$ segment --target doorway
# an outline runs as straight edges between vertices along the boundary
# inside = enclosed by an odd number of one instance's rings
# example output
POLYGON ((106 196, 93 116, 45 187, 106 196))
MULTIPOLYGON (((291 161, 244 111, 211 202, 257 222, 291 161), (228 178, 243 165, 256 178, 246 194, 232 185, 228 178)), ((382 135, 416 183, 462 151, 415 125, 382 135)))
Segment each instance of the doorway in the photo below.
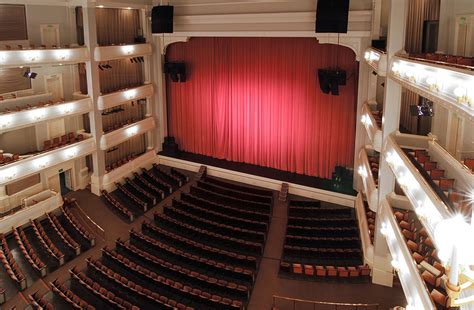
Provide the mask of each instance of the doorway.
POLYGON ((48 75, 44 76, 45 89, 46 91, 47 92, 52 94, 52 99, 54 100, 58 100, 65 97, 64 96, 63 85, 62 74, 56 74, 52 75, 48 75))
POLYGON ((71 174, 71 170, 69 169, 70 170, 63 171, 59 173, 60 185, 61 195, 64 196, 72 190, 71 174))
POLYGON ((41 24, 40 26, 41 38, 42 44, 47 46, 49 48, 60 45, 60 41, 59 26, 58 24, 41 24))

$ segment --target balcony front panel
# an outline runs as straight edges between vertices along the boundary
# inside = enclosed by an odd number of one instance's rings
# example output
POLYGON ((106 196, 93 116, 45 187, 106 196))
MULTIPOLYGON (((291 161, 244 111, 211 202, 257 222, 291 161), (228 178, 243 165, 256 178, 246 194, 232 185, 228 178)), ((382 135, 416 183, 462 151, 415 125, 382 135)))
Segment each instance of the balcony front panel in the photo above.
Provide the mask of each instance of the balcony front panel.
POLYGON ((124 177, 128 176, 132 176, 132 172, 136 171, 142 167, 146 167, 152 163, 156 158, 156 154, 154 150, 150 150, 138 157, 115 169, 104 175, 103 180, 102 188, 108 191, 111 191, 115 189, 114 183, 121 181, 124 177))
POLYGON ((80 47, 76 48, 69 48, 47 49, 14 50, 8 50, 0 51, 0 67, 35 66, 33 65, 48 64, 66 64, 86 62, 86 61, 90 60, 89 51, 87 47, 80 47))
POLYGON ((412 135, 392 134, 387 140, 383 154, 385 158, 407 198, 410 202, 420 221, 426 229, 432 240, 435 240, 434 233, 436 226, 439 222, 450 217, 451 211, 430 186, 413 164, 402 149, 402 147, 407 147, 413 149, 424 149, 419 145, 427 145, 429 138, 425 137, 425 141, 421 141, 422 136, 415 139, 411 139, 407 137, 412 135), (396 138, 400 135, 400 139, 396 138))
POLYGON ((371 142, 374 149, 379 152, 381 151, 382 139, 382 132, 377 123, 371 111, 370 104, 366 103, 362 106, 361 121, 366 130, 368 136, 371 142))
POLYGON ((57 104, 53 104, 38 108, 34 108, 20 111, 0 114, 0 133, 17 129, 30 126, 37 123, 56 119, 71 116, 83 114, 90 112, 93 109, 92 104, 92 100, 89 98, 57 104))
POLYGON ((96 150, 95 142, 93 138, 86 138, 88 139, 69 145, 51 150, 28 158, 13 162, 13 163, 0 167, 0 185, 4 185, 48 168, 70 160, 74 160, 92 153, 96 150))
POLYGON ((365 51, 364 55, 364 59, 369 65, 378 75, 382 76, 386 76, 387 58, 387 57, 386 53, 377 49, 370 47, 365 51))
POLYGON ((470 120, 474 120, 474 86, 474 71, 447 65, 437 64, 396 56, 392 60, 389 76, 406 88, 432 101, 440 104, 444 106, 448 109, 470 120))
POLYGON ((121 128, 108 133, 102 136, 100 142, 100 146, 101 150, 106 150, 109 148, 119 144, 133 137, 138 136, 154 129, 155 127, 155 122, 152 117, 148 117, 140 121, 121 128))
POLYGON ((104 46, 96 47, 94 53, 94 59, 97 61, 106 61, 118 59, 130 58, 142 56, 151 55, 152 53, 152 45, 149 43, 142 44, 121 45, 109 46, 104 46))
POLYGON ((381 204, 378 216, 380 216, 381 226, 383 229, 392 258, 392 261, 396 268, 404 293, 413 309, 436 309, 430 297, 429 293, 425 284, 421 277, 417 267, 406 244, 404 237, 401 232, 398 224, 393 214, 392 208, 385 199, 381 204))
POLYGON ((378 202, 378 190, 371 168, 366 149, 362 148, 359 153, 359 165, 358 172, 363 182, 364 190, 366 194, 369 207, 372 211, 377 212, 378 202))
POLYGON ((363 250, 364 254, 364 263, 368 264, 371 266, 373 265, 373 261, 374 247, 371 241, 366 214, 362 194, 359 193, 355 201, 355 205, 358 221, 360 236, 363 250))
POLYGON ((97 102, 99 110, 103 110, 111 108, 122 104, 129 101, 136 100, 152 96, 154 93, 153 84, 147 84, 145 85, 134 88, 128 89, 121 91, 115 92, 108 94, 99 96, 97 102))

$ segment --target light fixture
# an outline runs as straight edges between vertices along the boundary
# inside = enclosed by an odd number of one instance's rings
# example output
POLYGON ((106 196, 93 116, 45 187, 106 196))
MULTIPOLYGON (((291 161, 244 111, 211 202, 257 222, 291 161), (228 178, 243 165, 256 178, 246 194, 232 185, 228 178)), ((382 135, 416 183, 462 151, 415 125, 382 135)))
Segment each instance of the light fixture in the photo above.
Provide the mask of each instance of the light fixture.
POLYGON ((67 150, 66 150, 65 154, 67 158, 71 159, 75 157, 77 153, 75 147, 71 148, 67 150))
POLYGON ((134 46, 130 45, 125 45, 127 46, 122 46, 122 50, 125 54, 129 55, 133 53, 134 51, 134 46))
POLYGON ((40 58, 40 52, 38 51, 33 50, 25 53, 25 57, 27 61, 32 62, 34 62, 40 58))
POLYGON ((36 110, 32 110, 30 113, 32 119, 37 121, 42 119, 45 116, 44 109, 34 109, 36 110))
POLYGON ((368 51, 367 50, 364 54, 364 59, 367 61, 369 61, 370 57, 370 52, 368 51))
POLYGON ((49 161, 47 157, 42 157, 44 158, 40 158, 36 160, 35 159, 35 164, 38 168, 42 169, 46 168, 49 164, 49 161))
POLYGON ((132 90, 126 90, 124 94, 127 100, 131 100, 134 99, 137 93, 138 92, 134 89, 130 89, 132 90))
POLYGON ((99 6, 95 6, 98 8, 104 8, 104 5, 97 5, 99 6))
POLYGON ((387 224, 384 222, 382 222, 381 225, 380 232, 383 236, 387 237, 388 235, 388 231, 387 224))
POLYGON ((137 134, 138 130, 137 126, 136 125, 131 127, 130 127, 126 129, 126 132, 128 136, 132 136, 137 134))
POLYGON ((392 259, 391 264, 394 270, 398 272, 400 271, 400 262, 397 260, 395 254, 392 259))
POLYGON ((12 121, 12 116, 8 115, 3 115, 5 116, 0 116, 0 128, 5 128, 10 126, 12 121))
POLYGON ((0 52, 0 61, 1 63, 5 63, 7 61, 8 57, 8 56, 7 52, 0 52))
POLYGON ((5 180, 9 181, 14 179, 16 177, 17 173, 17 168, 15 167, 13 167, 6 170, 2 173, 5 180))
POLYGON ((69 50, 61 49, 63 50, 59 50, 55 51, 55 55, 58 59, 59 60, 65 60, 70 57, 70 52, 69 50))
POLYGON ((392 69, 391 67, 393 73, 397 75, 399 75, 400 71, 400 64, 398 62, 394 62, 392 65, 392 69))
POLYGON ((73 109, 73 104, 71 103, 67 103, 69 104, 63 104, 61 107, 62 112, 63 114, 67 114, 71 113, 73 109))
POLYGON ((363 177, 363 178, 367 178, 368 174, 366 169, 365 167, 361 165, 360 167, 359 165, 358 171, 359 175, 363 177))

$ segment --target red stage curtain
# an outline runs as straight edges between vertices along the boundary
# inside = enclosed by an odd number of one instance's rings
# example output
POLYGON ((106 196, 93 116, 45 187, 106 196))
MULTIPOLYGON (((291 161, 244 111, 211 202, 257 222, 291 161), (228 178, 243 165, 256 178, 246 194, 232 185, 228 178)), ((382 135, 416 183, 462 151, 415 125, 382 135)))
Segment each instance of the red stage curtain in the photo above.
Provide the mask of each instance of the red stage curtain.
POLYGON ((167 48, 167 61, 185 61, 187 71, 187 83, 174 83, 167 79, 170 126, 169 136, 174 136, 182 150, 228 160, 253 164, 314 176, 330 178, 336 165, 353 167, 358 67, 354 53, 349 49, 341 46, 320 44, 313 38, 194 38, 185 43, 175 43, 167 48), (320 90, 317 75, 317 69, 337 66, 347 70, 347 86, 340 86, 340 96, 325 95, 320 90))

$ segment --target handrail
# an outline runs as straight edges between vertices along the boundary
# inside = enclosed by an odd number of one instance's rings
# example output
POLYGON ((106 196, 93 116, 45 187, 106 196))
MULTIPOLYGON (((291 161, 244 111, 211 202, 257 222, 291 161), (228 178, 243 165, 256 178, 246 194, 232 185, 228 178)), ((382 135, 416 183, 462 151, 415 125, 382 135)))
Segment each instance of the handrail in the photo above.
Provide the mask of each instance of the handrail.
POLYGON ((85 212, 76 201, 74 201, 74 205, 77 207, 81 214, 87 218, 97 229, 96 234, 100 236, 104 241, 105 239, 105 230, 88 216, 85 212))
POLYGON ((273 302, 273 308, 275 305, 275 301, 279 299, 293 302, 293 310, 295 310, 296 304, 296 303, 300 303, 313 304, 314 310, 317 304, 318 305, 322 305, 335 306, 334 310, 335 309, 338 309, 339 306, 350 307, 355 307, 353 308, 357 309, 360 307, 366 308, 369 307, 374 307, 378 310, 380 305, 381 304, 375 303, 370 304, 366 303, 350 303, 334 302, 318 301, 314 301, 282 296, 274 295, 272 296, 273 302))

